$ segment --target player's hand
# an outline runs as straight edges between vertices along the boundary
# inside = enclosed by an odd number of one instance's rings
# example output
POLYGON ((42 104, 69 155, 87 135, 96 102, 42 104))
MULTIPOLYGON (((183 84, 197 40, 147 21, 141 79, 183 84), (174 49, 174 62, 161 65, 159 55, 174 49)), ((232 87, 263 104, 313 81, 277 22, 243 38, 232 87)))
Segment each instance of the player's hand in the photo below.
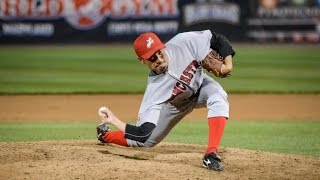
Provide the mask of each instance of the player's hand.
POLYGON ((99 115, 102 123, 109 124, 111 124, 115 126, 115 127, 123 132, 125 132, 126 125, 127 124, 123 122, 115 116, 111 110, 106 107, 101 107, 98 112, 99 115))
POLYGON ((114 118, 115 120, 115 115, 113 113, 110 109, 106 108, 107 109, 99 110, 99 115, 102 123, 111 124, 113 124, 114 118))
POLYGON ((232 70, 232 56, 230 55, 224 58, 220 56, 217 52, 213 50, 208 54, 202 62, 202 67, 207 70, 207 71, 212 73, 217 77, 224 78, 229 76, 232 70))
POLYGON ((231 75, 232 69, 233 68, 232 57, 230 54, 229 56, 227 56, 224 60, 224 62, 221 68, 221 73, 224 75, 221 77, 229 77, 227 76, 231 75))

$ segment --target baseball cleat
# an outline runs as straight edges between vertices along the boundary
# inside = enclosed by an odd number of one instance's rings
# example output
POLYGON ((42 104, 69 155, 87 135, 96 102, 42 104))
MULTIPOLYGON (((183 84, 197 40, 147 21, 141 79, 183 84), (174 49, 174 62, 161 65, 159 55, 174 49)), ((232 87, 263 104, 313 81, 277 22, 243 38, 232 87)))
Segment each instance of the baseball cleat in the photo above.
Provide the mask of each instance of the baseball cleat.
POLYGON ((103 136, 110 130, 108 126, 104 123, 101 123, 97 125, 96 129, 97 133, 97 136, 98 140, 102 142, 103 143, 105 143, 104 139, 103 141, 103 136))
POLYGON ((203 167, 207 168, 209 170, 222 171, 224 168, 222 163, 220 162, 222 161, 221 157, 216 154, 212 152, 212 153, 207 154, 203 157, 202 161, 203 159, 203 167))

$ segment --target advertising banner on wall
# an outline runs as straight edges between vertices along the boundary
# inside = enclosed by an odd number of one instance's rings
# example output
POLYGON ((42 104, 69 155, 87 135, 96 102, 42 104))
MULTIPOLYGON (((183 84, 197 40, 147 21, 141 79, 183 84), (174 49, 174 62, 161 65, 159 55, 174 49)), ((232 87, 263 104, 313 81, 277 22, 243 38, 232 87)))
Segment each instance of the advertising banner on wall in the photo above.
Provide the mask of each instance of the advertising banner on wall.
POLYGON ((180 22, 179 31, 183 31, 198 30, 209 29, 216 32, 224 35, 234 40, 241 38, 242 33, 239 31, 241 24, 240 14, 241 14, 240 6, 232 1, 225 0, 207 1, 203 1, 200 0, 196 1, 179 1, 178 6, 180 10, 181 16, 180 22))
POLYGON ((267 42, 271 41, 286 42, 320 42, 320 0, 252 0, 248 1, 234 0, 0 0, 0 44, 19 43, 97 43, 132 42, 140 33, 151 31, 156 33, 165 41, 180 32, 198 30, 209 29, 226 36, 233 41, 246 41, 250 40, 267 42))
POLYGON ((152 31, 161 35, 171 35, 177 32, 179 11, 177 8, 177 0, 0 0, 0 42, 31 42, 35 41, 42 42, 108 42, 114 39, 120 40, 127 40, 134 37, 143 32, 152 31))
POLYGON ((167 40, 177 33, 182 31, 210 29, 230 37, 235 32, 239 34, 233 37, 239 37, 244 34, 234 31, 240 26, 240 9, 237 4, 222 0, 215 1, 181 0, 0 0, 0 43, 7 43, 40 42, 49 43, 54 42, 71 43, 94 42, 131 42, 135 37, 144 32, 151 31, 157 33, 162 39, 167 40))
POLYGON ((297 42, 320 42, 320 1, 318 0, 260 0, 258 1, 253 1, 250 7, 252 7, 250 16, 248 20, 248 37, 252 39, 262 41, 297 42))

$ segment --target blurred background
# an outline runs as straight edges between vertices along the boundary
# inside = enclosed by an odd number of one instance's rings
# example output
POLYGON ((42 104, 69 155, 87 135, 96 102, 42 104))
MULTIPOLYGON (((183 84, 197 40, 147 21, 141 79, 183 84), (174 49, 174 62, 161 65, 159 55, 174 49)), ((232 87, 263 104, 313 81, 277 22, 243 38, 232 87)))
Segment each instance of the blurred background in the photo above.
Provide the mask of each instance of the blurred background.
POLYGON ((179 32, 194 30, 210 29, 226 36, 232 41, 241 42, 284 42, 307 43, 320 43, 320 0, 249 0, 245 1, 235 0, 0 0, 0 44, 31 43, 107 43, 132 42, 138 34, 148 31, 152 31, 160 35, 164 42, 179 32))

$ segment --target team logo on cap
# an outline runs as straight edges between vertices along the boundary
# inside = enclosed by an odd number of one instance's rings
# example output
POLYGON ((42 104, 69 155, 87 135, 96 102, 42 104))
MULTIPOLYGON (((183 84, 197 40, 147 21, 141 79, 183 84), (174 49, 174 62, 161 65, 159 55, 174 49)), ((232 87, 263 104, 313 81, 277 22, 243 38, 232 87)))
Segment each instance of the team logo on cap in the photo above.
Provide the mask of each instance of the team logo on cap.
POLYGON ((147 48, 151 48, 151 47, 154 42, 154 40, 150 37, 146 40, 147 42, 146 48, 147 46, 147 48))

